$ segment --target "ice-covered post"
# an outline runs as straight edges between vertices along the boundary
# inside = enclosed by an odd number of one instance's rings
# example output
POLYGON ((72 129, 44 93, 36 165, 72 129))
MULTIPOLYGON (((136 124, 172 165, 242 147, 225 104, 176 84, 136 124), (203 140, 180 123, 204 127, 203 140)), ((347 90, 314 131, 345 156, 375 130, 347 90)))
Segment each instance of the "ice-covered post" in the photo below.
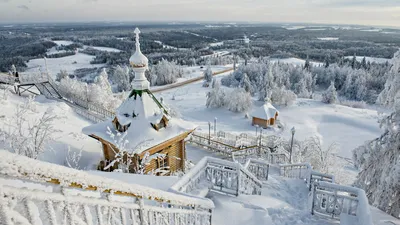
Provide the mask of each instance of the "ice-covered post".
POLYGON ((259 125, 257 124, 255 125, 256 129, 256 138, 258 134, 258 131, 259 125))
POLYGON ((294 137, 295 131, 296 133, 295 127, 292 127, 291 131, 292 137, 291 143, 290 154, 289 162, 292 163, 292 159, 293 145, 294 137))
POLYGON ((209 120, 208 124, 209 128, 209 134, 208 143, 210 146, 211 142, 211 123, 209 120))
POLYGON ((214 120, 214 136, 218 135, 217 134, 217 117, 215 117, 214 120))

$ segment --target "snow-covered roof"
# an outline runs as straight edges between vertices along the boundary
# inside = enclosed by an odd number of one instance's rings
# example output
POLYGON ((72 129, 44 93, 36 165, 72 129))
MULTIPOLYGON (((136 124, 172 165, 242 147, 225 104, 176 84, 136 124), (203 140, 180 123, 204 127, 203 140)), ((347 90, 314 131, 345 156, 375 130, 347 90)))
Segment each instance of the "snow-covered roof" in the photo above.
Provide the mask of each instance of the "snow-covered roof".
POLYGON ((265 103, 264 105, 258 108, 252 112, 251 116, 253 117, 260 118, 266 120, 268 120, 272 118, 275 118, 276 113, 280 113, 279 112, 271 103, 265 103))
MULTIPOLYGON (((150 148, 182 134, 193 130, 197 127, 189 122, 178 119, 172 118, 166 114, 162 105, 152 98, 149 91, 134 92, 130 97, 123 102, 117 110, 116 115, 119 123, 124 126, 129 125, 125 139, 129 142, 124 146, 126 148, 134 153, 140 153, 150 148), (168 122, 167 126, 158 130, 156 130, 151 124, 158 124, 164 116, 167 118, 168 122)), ((106 121, 83 128, 83 133, 96 136, 111 143, 115 142, 109 133, 109 128, 114 135, 118 133, 115 129, 114 125, 111 120, 106 121)))

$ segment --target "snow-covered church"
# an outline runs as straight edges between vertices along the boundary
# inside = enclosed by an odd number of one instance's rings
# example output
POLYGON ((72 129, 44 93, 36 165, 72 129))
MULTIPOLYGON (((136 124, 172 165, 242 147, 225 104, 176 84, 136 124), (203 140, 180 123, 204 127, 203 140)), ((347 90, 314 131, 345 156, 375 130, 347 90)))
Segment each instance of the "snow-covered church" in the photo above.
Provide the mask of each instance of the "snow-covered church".
MULTIPOLYGON (((151 160, 145 164, 144 172, 148 173, 161 168, 167 169, 167 175, 176 171, 184 170, 185 162, 185 138, 197 127, 193 124, 170 116, 166 107, 159 101, 155 97, 149 89, 150 84, 145 76, 145 72, 148 68, 148 60, 146 56, 142 54, 140 47, 139 36, 140 31, 137 27, 135 30, 136 38, 136 50, 129 60, 135 74, 135 78, 132 82, 133 89, 126 100, 117 108, 115 118, 110 120, 89 126, 84 128, 83 132, 93 138, 101 142, 104 155, 104 160, 100 162, 99 169, 104 169, 111 162, 115 161, 116 156, 122 149, 126 150, 129 154, 124 156, 124 160, 128 160, 127 156, 132 163, 130 171, 135 172, 139 166, 143 164, 142 160, 149 159, 149 155, 151 160), (152 156, 163 156, 161 157, 151 157, 152 156)), ((118 168, 118 161, 109 168, 113 170, 118 168)))

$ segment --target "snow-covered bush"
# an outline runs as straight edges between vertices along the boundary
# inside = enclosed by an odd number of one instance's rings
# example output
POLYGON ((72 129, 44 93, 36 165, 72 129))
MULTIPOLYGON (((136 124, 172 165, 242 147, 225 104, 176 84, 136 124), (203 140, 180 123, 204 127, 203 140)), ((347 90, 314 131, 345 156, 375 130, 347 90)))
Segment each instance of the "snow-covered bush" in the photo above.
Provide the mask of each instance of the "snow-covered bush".
POLYGON ((56 74, 56 81, 61 81, 63 79, 67 77, 69 77, 69 75, 67 71, 65 70, 60 70, 60 72, 56 74))
POLYGON ((250 93, 245 91, 243 88, 235 88, 235 89, 231 91, 226 95, 225 104, 230 111, 235 112, 247 112, 252 106, 252 99, 250 93))
POLYGON ((353 151, 353 159, 356 166, 360 171, 356 183, 357 186, 365 190, 368 199, 371 204, 392 215, 400 219, 400 107, 398 106, 398 110, 382 120, 381 125, 384 129, 383 134, 379 137, 354 150, 353 151))
POLYGON ((0 140, 5 143, 5 146, 8 146, 10 151, 22 155, 35 159, 37 159, 39 155, 49 149, 48 144, 55 139, 55 135, 59 132, 54 125, 55 121, 59 119, 59 117, 53 113, 52 109, 50 108, 41 115, 36 117, 36 119, 32 121, 27 118, 39 114, 36 112, 30 110, 29 102, 26 102, 21 105, 17 105, 14 116, 5 120, 4 127, 0 127, 0 140))
POLYGON ((316 136, 314 136, 304 141, 306 142, 303 143, 304 148, 302 151, 303 156, 306 162, 308 162, 312 165, 314 170, 324 173, 328 174, 332 174, 337 169, 335 165, 337 161, 334 155, 337 151, 337 146, 333 143, 327 148, 323 148, 322 142, 320 138, 316 136))
POLYGON ((337 100, 337 94, 334 82, 332 81, 330 86, 328 88, 322 95, 322 102, 329 104, 335 104, 337 100))
POLYGON ((363 109, 366 108, 366 103, 363 101, 357 101, 347 100, 343 100, 339 102, 341 103, 339 104, 350 107, 355 108, 363 109))

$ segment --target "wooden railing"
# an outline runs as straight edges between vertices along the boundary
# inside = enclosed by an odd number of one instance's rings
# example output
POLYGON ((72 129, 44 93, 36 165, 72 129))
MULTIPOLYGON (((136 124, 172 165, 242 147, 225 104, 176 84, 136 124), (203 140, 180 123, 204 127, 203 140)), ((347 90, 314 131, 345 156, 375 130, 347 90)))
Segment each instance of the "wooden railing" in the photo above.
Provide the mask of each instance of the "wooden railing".
POLYGON ((204 157, 199 163, 186 174, 175 184, 170 189, 176 192, 181 192, 192 195, 203 197, 207 195, 208 191, 216 191, 231 195, 238 196, 239 194, 256 195, 260 195, 261 193, 262 183, 253 174, 238 163, 228 161, 209 157, 204 157))
POLYGON ((317 182, 319 181, 313 183, 313 186, 311 194, 312 198, 311 207, 311 214, 316 215, 340 220, 341 217, 347 217, 346 219, 353 221, 353 225, 373 225, 370 214, 368 201, 364 191, 360 189, 326 182, 317 182))
POLYGON ((211 224, 211 213, 214 206, 211 200, 202 198, 190 197, 179 194, 167 192, 137 185, 124 183, 114 180, 88 174, 84 172, 60 166, 31 159, 0 150, 0 224, 8 225, 23 224, 41 224, 46 225, 65 224, 65 217, 72 224, 89 224, 93 225, 114 224, 126 225, 131 224, 149 225, 154 224, 182 225, 187 224, 211 224))

